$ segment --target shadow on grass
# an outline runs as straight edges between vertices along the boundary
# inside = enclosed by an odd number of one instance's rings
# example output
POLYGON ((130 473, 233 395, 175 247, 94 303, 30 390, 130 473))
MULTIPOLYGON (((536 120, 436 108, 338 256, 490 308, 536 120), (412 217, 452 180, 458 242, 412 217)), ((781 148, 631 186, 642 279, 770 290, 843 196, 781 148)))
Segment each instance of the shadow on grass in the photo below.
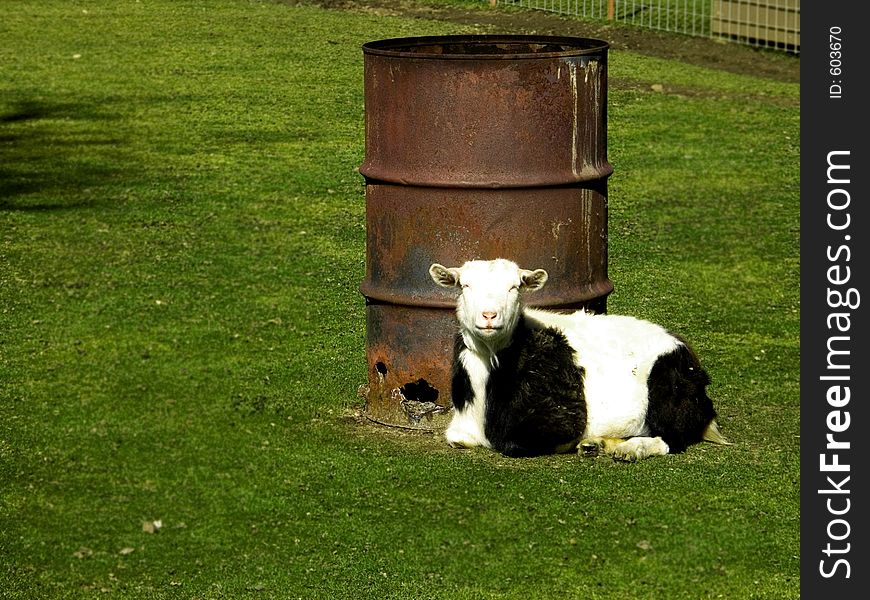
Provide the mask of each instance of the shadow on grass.
POLYGON ((0 114, 0 211, 40 212, 92 207, 98 203, 91 197, 83 197, 83 192, 117 179, 122 173, 118 166, 119 152, 125 143, 109 133, 116 118, 102 111, 99 107, 82 103, 50 103, 28 100, 15 103, 10 110, 0 114))

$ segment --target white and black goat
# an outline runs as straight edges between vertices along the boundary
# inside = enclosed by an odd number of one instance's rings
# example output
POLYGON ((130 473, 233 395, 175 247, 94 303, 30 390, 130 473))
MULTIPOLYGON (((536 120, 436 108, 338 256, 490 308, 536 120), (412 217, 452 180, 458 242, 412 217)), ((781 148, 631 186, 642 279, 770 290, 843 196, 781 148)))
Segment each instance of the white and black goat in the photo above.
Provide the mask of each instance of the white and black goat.
POLYGON ((679 452, 702 440, 725 443, 715 420, 716 412, 705 390, 710 380, 692 350, 680 339, 654 323, 627 316, 590 314, 582 310, 566 314, 523 307, 521 294, 542 288, 547 280, 546 270, 526 270, 507 260, 471 261, 456 269, 433 264, 428 272, 439 286, 462 288, 456 308, 460 329, 456 339, 451 392, 455 413, 444 437, 453 447, 490 447, 508 456, 528 456, 575 451, 580 443, 586 452, 602 451, 618 459, 632 461, 651 456, 679 452))

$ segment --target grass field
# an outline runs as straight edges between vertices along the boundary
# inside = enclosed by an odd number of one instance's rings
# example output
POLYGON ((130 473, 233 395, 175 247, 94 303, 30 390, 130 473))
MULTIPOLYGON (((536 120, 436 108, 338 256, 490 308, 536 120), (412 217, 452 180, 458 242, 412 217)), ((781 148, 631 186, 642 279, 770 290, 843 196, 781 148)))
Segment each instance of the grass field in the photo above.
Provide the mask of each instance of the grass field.
POLYGON ((692 340, 714 382, 710 389, 732 447, 696 446, 684 453, 633 464, 568 456, 513 461, 486 451, 450 451, 439 438, 360 423, 356 388, 366 380, 364 302, 357 289, 365 270, 364 182, 356 170, 363 158, 362 42, 386 37, 488 31, 484 27, 272 1, 206 0, 7 0, 0 4, 0 556, 0 598, 378 598, 791 599, 799 597, 799 339, 798 86, 750 75, 737 75, 624 50, 610 52, 609 154, 616 171, 609 182, 611 311, 654 319, 692 340))

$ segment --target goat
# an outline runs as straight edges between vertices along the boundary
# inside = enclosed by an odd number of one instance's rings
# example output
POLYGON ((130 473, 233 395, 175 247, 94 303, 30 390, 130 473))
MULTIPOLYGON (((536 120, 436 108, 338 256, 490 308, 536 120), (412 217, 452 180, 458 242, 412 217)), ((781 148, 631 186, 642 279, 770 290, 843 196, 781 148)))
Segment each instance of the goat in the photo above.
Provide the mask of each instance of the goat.
POLYGON ((683 340, 656 324, 629 316, 587 313, 584 309, 568 314, 523 307, 523 294, 543 288, 548 278, 547 271, 522 269, 512 261, 501 259, 468 261, 461 268, 448 268, 436 263, 428 271, 438 286, 461 288, 456 310, 460 328, 455 341, 451 387, 454 415, 444 435, 451 447, 488 447, 508 456, 532 456, 576 451, 579 445, 585 454, 605 453, 618 460, 635 461, 651 456, 678 453, 703 440, 727 445, 717 426, 715 409, 705 390, 710 380, 694 352, 683 340))

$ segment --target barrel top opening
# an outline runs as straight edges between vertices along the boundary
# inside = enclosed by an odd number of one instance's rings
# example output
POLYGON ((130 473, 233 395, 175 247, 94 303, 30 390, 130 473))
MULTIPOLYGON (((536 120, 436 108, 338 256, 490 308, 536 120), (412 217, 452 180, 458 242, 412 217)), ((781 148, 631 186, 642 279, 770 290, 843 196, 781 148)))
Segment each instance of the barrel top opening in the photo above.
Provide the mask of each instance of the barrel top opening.
POLYGON ((600 39, 559 36, 521 35, 458 35, 456 36, 427 36, 387 39, 369 42, 363 45, 364 54, 412 58, 453 59, 518 59, 564 57, 602 54, 610 44, 600 39))

